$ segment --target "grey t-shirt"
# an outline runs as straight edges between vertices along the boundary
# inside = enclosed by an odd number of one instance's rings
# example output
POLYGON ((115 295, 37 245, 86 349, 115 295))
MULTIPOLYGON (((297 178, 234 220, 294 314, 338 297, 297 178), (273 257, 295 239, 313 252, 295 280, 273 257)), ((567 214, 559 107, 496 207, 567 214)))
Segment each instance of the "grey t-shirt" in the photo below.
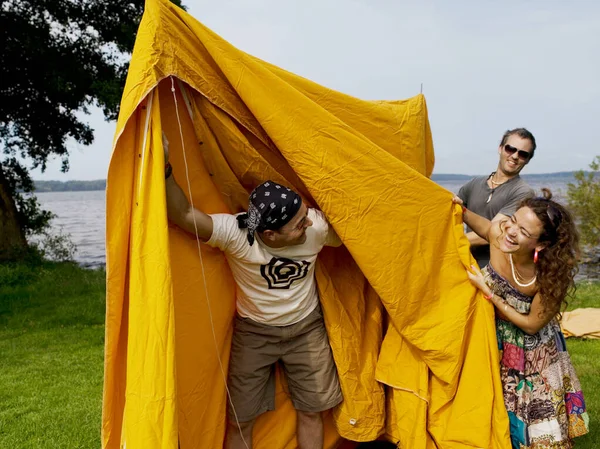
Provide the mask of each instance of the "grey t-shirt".
MULTIPOLYGON (((500 185, 493 189, 488 186, 487 181, 491 176, 484 176, 476 177, 461 187, 458 194, 467 208, 477 214, 491 220, 499 213, 509 216, 514 214, 522 201, 535 195, 534 191, 519 175, 500 185), (492 194, 490 201, 486 202, 492 194)), ((478 246, 472 248, 472 253, 482 269, 489 261, 489 245, 478 246)), ((472 231, 469 227, 468 231, 472 231)))

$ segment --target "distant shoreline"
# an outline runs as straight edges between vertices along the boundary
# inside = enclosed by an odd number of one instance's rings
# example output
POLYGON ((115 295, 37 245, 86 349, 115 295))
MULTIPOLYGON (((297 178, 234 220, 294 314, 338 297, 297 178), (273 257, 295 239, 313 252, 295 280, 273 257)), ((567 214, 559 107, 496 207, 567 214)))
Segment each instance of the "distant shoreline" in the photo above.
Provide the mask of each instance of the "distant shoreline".
POLYGON ((35 193, 52 192, 77 191, 89 191, 106 190, 106 182, 105 178, 100 180, 84 181, 71 180, 73 181, 34 181, 35 189, 35 193))
MULTIPOLYGON (((49 192, 76 191, 94 191, 106 189, 106 179, 101 180, 81 181, 77 180, 67 181, 34 181, 36 189, 36 193, 49 192)), ((523 179, 532 181, 545 178, 562 179, 566 181, 570 181, 574 180, 574 175, 577 171, 569 171, 567 172, 560 172, 537 174, 528 174, 526 173, 522 175, 523 179)), ((438 174, 434 173, 431 178, 434 182, 453 181, 467 181, 478 175, 450 174, 438 174)))
MULTIPOLYGON (((566 172, 559 172, 535 174, 530 174, 526 173, 522 174, 522 178, 527 181, 528 180, 534 180, 548 178, 557 179, 574 180, 574 174, 579 171, 568 171, 566 172)), ((460 181, 462 180, 467 181, 477 176, 488 175, 490 174, 488 173, 477 175, 449 174, 438 174, 434 173, 430 178, 434 181, 460 181)))

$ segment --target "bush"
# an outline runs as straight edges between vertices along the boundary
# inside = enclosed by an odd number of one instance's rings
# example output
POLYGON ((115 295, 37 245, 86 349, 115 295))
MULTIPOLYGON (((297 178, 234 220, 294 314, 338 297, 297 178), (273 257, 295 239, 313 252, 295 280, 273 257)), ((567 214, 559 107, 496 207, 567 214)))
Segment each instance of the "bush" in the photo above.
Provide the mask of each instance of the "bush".
POLYGON ((578 171, 574 174, 576 182, 568 184, 568 190, 567 194, 569 206, 577 219, 582 243, 586 245, 596 246, 600 245, 600 156, 596 156, 593 162, 590 164, 591 172, 578 171))
POLYGON ((59 262, 74 261, 74 256, 77 250, 75 245, 71 240, 70 234, 65 234, 61 228, 58 232, 45 230, 36 235, 36 242, 32 244, 33 249, 42 259, 59 262))
POLYGON ((26 285, 34 280, 36 276, 38 265, 4 263, 0 265, 0 286, 5 287, 12 287, 22 285, 26 285))

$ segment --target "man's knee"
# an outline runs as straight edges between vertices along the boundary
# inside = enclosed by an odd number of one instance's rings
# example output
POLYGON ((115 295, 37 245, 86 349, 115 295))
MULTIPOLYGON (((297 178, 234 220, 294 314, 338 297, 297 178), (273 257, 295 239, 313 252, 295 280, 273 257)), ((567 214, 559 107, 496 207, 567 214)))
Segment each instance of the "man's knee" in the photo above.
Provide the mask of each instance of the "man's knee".
POLYGON ((244 422, 227 421, 227 431, 225 448, 229 449, 252 448, 252 433, 255 420, 244 422))
POLYGON ((315 421, 320 419, 321 417, 321 412, 309 412, 297 410, 298 418, 302 420, 311 421, 315 421))
POLYGON ((239 422, 229 420, 228 423, 228 431, 231 432, 238 432, 241 430, 242 433, 245 434, 252 431, 252 429, 256 420, 255 418, 254 420, 243 422, 239 422))

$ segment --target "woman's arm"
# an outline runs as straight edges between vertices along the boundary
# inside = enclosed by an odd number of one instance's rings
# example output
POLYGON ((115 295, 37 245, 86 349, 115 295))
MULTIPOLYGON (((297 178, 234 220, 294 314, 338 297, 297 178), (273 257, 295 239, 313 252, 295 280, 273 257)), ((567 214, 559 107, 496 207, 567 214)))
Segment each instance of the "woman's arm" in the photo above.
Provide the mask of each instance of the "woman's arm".
POLYGON ((475 266, 471 266, 474 272, 467 271, 468 277, 475 286, 482 291, 485 297, 491 301, 501 314, 502 318, 512 323, 526 333, 532 335, 540 331, 556 314, 557 310, 548 310, 543 307, 540 293, 536 294, 531 305, 529 314, 525 315, 520 313, 511 306, 501 297, 493 293, 487 284, 481 272, 475 266))
MULTIPOLYGON (((491 227, 492 222, 489 220, 469 210, 463 206, 463 221, 480 237, 488 242, 489 242, 489 234, 491 227)), ((455 196, 453 199, 453 203, 463 205, 462 201, 459 197, 455 196)))
POLYGON ((555 317, 556 312, 552 310, 545 310, 541 303, 541 297, 538 292, 535 296, 530 309, 529 314, 525 315, 518 312, 504 301, 500 296, 493 294, 491 300, 495 306, 503 314, 504 319, 512 323, 526 333, 532 335, 538 332, 555 317))

